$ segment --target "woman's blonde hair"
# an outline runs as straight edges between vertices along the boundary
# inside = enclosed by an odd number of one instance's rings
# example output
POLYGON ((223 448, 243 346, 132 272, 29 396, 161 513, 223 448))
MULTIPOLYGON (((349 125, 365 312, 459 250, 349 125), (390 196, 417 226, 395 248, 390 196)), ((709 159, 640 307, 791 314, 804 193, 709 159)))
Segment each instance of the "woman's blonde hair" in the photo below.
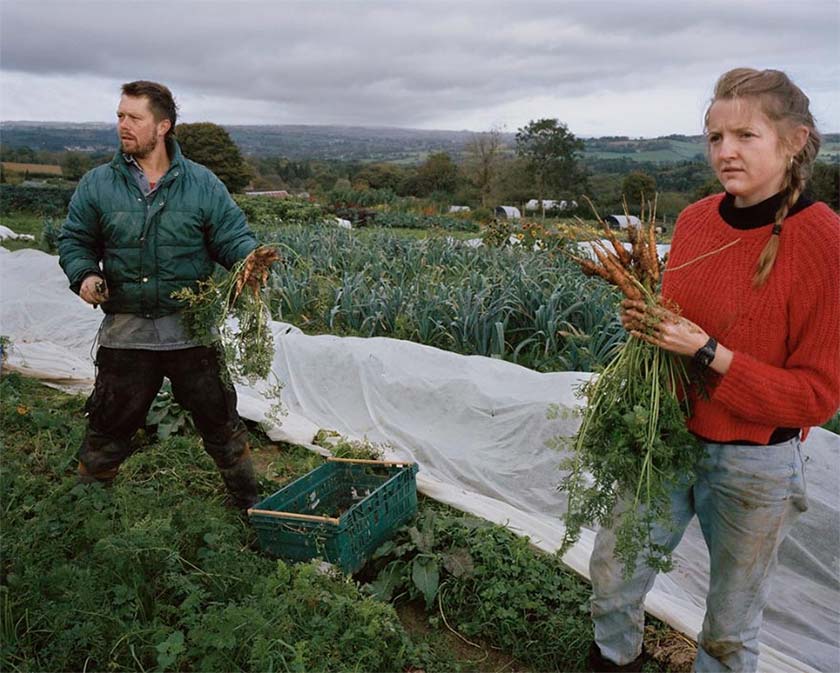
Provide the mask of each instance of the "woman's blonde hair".
POLYGON ((810 133, 803 149, 791 154, 782 188, 783 201, 776 215, 771 237, 760 254, 752 284, 757 287, 763 285, 772 270, 778 250, 783 221, 804 190, 821 145, 821 138, 809 108, 809 99, 790 79, 785 73, 777 70, 758 70, 747 68, 737 68, 724 73, 716 83, 713 97, 705 116, 705 123, 708 127, 710 107, 718 100, 747 99, 755 101, 763 113, 775 126, 782 143, 790 144, 790 133, 795 127, 805 126, 810 133))

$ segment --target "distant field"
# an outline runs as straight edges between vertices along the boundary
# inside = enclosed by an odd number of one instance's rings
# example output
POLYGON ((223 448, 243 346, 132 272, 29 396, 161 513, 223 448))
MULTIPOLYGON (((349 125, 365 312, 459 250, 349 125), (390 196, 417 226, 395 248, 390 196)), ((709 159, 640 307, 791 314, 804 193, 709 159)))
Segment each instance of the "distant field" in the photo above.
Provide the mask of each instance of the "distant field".
POLYGON ((840 140, 835 140, 824 137, 819 156, 822 160, 840 161, 840 140))
POLYGON ((696 139, 682 140, 669 139, 664 142, 660 139, 649 141, 642 140, 633 142, 625 151, 618 151, 619 147, 613 148, 609 151, 600 148, 594 142, 586 143, 585 157, 601 159, 627 159, 640 162, 673 162, 701 160, 705 160, 705 144, 701 137, 696 139), (651 144, 657 149, 644 149, 651 144), (667 144, 667 148, 659 146, 667 144))
POLYGON ((2 166, 5 171, 19 173, 28 173, 32 174, 61 176, 63 172, 61 166, 55 165, 11 162, 2 162, 2 166))

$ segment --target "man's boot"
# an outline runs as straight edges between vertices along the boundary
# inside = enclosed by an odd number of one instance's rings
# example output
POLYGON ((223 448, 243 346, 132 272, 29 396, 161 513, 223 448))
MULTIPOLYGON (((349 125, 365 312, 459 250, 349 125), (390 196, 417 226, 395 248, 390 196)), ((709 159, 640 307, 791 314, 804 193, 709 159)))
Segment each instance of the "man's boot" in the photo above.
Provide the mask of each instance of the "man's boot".
POLYGON ((645 659, 644 653, 642 654, 633 661, 623 665, 616 664, 603 656, 597 644, 593 642, 590 647, 589 654, 589 671, 592 673, 608 673, 621 672, 636 673, 641 672, 645 659))
POLYGON ((101 483, 105 486, 110 486, 113 482, 118 472, 119 467, 105 470, 95 473, 90 472, 80 460, 78 466, 78 479, 79 483, 84 484, 101 483))
POLYGON ((244 512, 260 500, 258 493, 258 485, 250 452, 246 450, 241 459, 234 466, 220 470, 221 475, 229 494, 233 505, 238 509, 244 512))

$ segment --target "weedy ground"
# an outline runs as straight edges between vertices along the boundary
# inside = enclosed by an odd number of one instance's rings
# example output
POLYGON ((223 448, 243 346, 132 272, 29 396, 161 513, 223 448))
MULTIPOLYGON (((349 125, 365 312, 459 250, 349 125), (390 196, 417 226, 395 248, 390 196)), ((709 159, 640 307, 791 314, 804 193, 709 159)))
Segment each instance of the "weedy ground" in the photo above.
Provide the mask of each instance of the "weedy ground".
MULTIPOLYGON (((583 670, 591 629, 586 606, 588 586, 550 556, 538 552, 506 530, 422 499, 417 519, 401 530, 355 578, 318 570, 317 564, 287 564, 260 554, 253 530, 225 504, 220 478, 196 437, 189 433, 156 440, 152 431, 138 434, 135 452, 112 487, 80 486, 75 482, 76 450, 84 429, 82 398, 64 394, 9 373, 0 379, 2 455, 0 466, 2 553, 0 560, 0 669, 9 671, 122 670, 141 671, 504 671, 583 670)), ((257 429, 251 433, 264 493, 315 468, 323 459, 300 447, 272 444, 257 429)), ((376 448, 339 442, 338 454, 365 455, 376 448)), ((665 670, 660 664, 649 663, 648 671, 665 670)))
MULTIPOLYGON (((83 399, 63 394, 12 374, 0 379, 0 493, 0 671, 104 670, 393 671, 508 671, 583 670, 591 631, 587 608, 588 586, 551 556, 540 553, 504 529, 422 499, 417 519, 401 530, 355 578, 319 573, 315 565, 289 565, 261 555, 252 528, 225 506, 220 477, 187 424, 163 423, 180 415, 164 408, 158 427, 138 434, 135 451, 111 489, 75 484, 76 451, 84 430, 83 399)), ((255 428, 251 436, 264 494, 313 469, 324 459, 300 447, 272 444, 255 428)), ((692 648, 670 630, 657 624, 646 639, 662 663, 648 662, 646 671, 679 670, 673 651, 690 660, 692 648)), ((15 231, 35 234, 35 242, 3 242, 4 248, 49 247, 54 227, 42 217, 23 214, 2 220, 15 231)), ((396 239, 403 232, 359 231, 368 250, 396 239)), ((338 442, 333 452, 346 456, 366 456, 376 448, 338 442)), ((335 260, 350 259, 351 252, 338 248, 335 260)), ((412 230, 409 238, 430 233, 412 230)))

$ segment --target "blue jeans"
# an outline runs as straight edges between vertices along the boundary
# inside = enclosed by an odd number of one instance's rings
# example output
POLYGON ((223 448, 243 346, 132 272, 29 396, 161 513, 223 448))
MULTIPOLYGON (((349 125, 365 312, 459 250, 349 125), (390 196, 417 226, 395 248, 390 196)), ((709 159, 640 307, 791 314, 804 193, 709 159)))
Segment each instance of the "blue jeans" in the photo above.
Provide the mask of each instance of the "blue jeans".
MULTIPOLYGON (((710 556, 710 582, 706 602, 706 610, 694 670, 698 672, 725 671, 756 671, 758 662, 758 639, 763 613, 777 561, 777 550, 798 515, 808 508, 799 439, 768 446, 705 444, 705 458, 697 469, 696 481, 689 487, 675 490, 671 497, 674 528, 658 528, 654 540, 671 550, 676 547, 693 516, 697 515, 710 556)), ((615 535, 608 527, 598 531, 590 563, 590 574, 593 587, 591 611, 595 629, 595 639, 604 657, 618 664, 630 663, 641 653, 644 622, 643 599, 654 583, 656 573, 640 558, 635 574, 628 581, 622 578, 622 565, 614 557, 615 535)))

